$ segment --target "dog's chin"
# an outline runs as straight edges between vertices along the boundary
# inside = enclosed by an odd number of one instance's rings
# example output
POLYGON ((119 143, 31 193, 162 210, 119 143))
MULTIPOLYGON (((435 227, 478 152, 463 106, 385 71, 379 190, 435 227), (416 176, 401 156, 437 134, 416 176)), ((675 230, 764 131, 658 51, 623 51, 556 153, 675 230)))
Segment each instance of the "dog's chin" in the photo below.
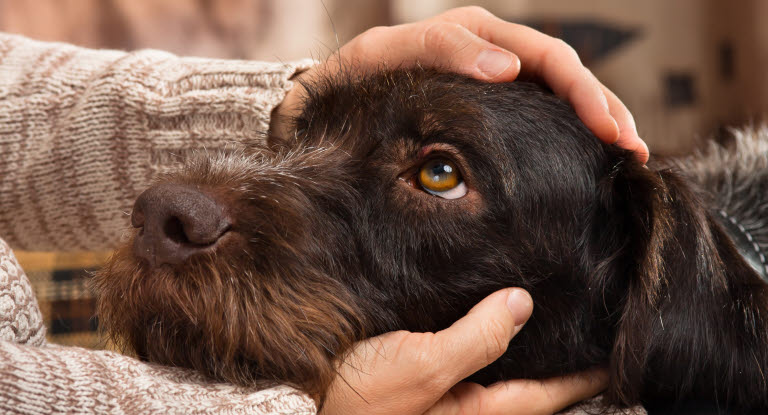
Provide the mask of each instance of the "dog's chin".
POLYGON ((335 374, 336 357, 350 349, 353 343, 363 335, 364 329, 350 298, 340 298, 338 290, 321 275, 313 275, 310 270, 294 277, 301 281, 294 284, 285 284, 285 280, 291 278, 290 270, 281 267, 279 279, 262 271, 258 274, 248 266, 249 260, 233 260, 231 256, 224 260, 212 253, 195 256, 180 266, 163 266, 151 268, 131 251, 130 243, 115 253, 104 268, 97 273, 90 284, 97 297, 97 314, 100 326, 115 344, 136 354, 140 359, 161 364, 195 369, 215 379, 248 386, 258 386, 268 382, 289 383, 320 399, 335 374))

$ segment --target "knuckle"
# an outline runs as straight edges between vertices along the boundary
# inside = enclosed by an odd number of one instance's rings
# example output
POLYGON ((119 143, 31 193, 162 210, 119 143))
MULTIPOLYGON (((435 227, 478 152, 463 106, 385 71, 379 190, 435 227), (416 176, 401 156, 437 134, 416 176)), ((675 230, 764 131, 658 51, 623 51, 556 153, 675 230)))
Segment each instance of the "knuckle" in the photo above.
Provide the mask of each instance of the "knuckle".
POLYGON ((380 336, 383 339, 390 342, 395 345, 400 346, 408 341, 409 337, 412 333, 405 330, 396 330, 398 331, 388 332, 380 336))
POLYGON ((459 8, 461 12, 469 15, 475 17, 490 17, 494 15, 486 9, 480 6, 474 5, 466 6, 459 8))
POLYGON ((387 31, 388 31, 389 27, 385 26, 374 26, 364 31, 361 35, 362 36, 369 38, 371 37, 376 38, 384 36, 387 31))
POLYGON ((496 319, 490 319, 483 323, 482 327, 486 350, 486 365, 491 363, 500 357, 508 348, 509 341, 506 328, 502 322, 496 319))
POLYGON ((354 49, 355 54, 364 53, 380 45, 382 39, 386 37, 389 28, 384 26, 377 26, 368 29, 359 35, 351 42, 354 49))
POLYGON ((426 49, 444 50, 453 46, 454 33, 462 29, 461 24, 453 23, 439 22, 428 25, 423 32, 423 43, 426 49))
POLYGON ((445 12, 440 16, 456 18, 463 20, 481 18, 493 17, 494 15, 486 9, 480 6, 474 5, 470 5, 468 6, 464 6, 451 9, 445 12))
POLYGON ((563 40, 558 38, 553 38, 554 45, 553 50, 557 50, 570 60, 577 62, 580 62, 580 58, 578 54, 574 48, 563 40))
POLYGON ((418 383, 424 390, 434 393, 443 393, 455 383, 451 373, 442 369, 443 365, 435 364, 443 359, 438 348, 436 348, 436 338, 434 333, 421 333, 417 338, 411 337, 415 342, 405 345, 408 351, 409 367, 420 369, 414 375, 420 379, 418 383))

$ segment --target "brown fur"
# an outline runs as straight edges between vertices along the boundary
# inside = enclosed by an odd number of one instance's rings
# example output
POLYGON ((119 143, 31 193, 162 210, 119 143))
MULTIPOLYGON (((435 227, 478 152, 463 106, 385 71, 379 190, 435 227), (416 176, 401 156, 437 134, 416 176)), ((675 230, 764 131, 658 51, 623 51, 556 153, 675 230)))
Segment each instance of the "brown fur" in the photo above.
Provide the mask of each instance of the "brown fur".
POLYGON ((355 341, 392 330, 435 331, 448 326, 491 292, 511 285, 528 289, 536 304, 533 317, 499 360, 469 378, 482 384, 519 377, 542 378, 604 365, 611 371, 606 404, 672 403, 682 399, 714 399, 722 408, 768 410, 768 384, 762 372, 768 361, 768 288, 744 261, 716 219, 706 191, 666 165, 640 166, 628 151, 599 143, 565 103, 532 83, 490 84, 419 69, 380 73, 359 79, 340 77, 308 85, 309 95, 292 137, 274 137, 269 148, 254 147, 237 154, 196 158, 181 172, 161 178, 160 182, 192 186, 226 206, 234 220, 230 233, 185 264, 150 267, 125 247, 95 279, 100 323, 146 360, 198 369, 213 377, 246 385, 262 379, 295 385, 321 400, 336 368, 355 341), (450 158, 461 171, 469 192, 459 200, 440 199, 413 185, 413 173, 431 157, 450 158))
MULTIPOLYGON (((281 212, 277 226, 294 228, 298 232, 271 239, 269 246, 259 244, 255 258, 246 248, 248 243, 242 236, 226 242, 227 256, 214 253, 194 259, 180 268, 149 272, 147 265, 136 259, 128 245, 117 251, 91 284, 99 296, 97 315, 117 343, 133 351, 142 359, 171 365, 196 368, 215 378, 242 385, 250 385, 265 381, 290 383, 315 396, 319 396, 335 375, 335 351, 346 350, 365 332, 358 309, 343 289, 312 269, 312 264, 303 264, 298 271, 282 265, 302 254, 298 241, 304 238, 305 221, 313 212, 286 210, 282 206, 300 206, 301 193, 289 190, 281 192, 277 184, 286 178, 277 167, 270 171, 255 160, 244 157, 204 161, 188 167, 189 174, 184 180, 213 188, 219 186, 248 186, 248 193, 269 195, 262 208, 281 212), (245 170, 258 171, 264 180, 260 183, 237 183, 230 177, 223 176, 223 168, 234 169, 238 161, 245 170), (260 258, 269 258, 256 269, 248 264, 260 258)), ((312 170, 313 156, 291 159, 292 167, 312 170)), ((269 225, 254 217, 250 219, 262 226, 269 225)), ((295 177, 297 186, 303 179, 295 177)), ((249 178, 244 171, 242 180, 249 178)))

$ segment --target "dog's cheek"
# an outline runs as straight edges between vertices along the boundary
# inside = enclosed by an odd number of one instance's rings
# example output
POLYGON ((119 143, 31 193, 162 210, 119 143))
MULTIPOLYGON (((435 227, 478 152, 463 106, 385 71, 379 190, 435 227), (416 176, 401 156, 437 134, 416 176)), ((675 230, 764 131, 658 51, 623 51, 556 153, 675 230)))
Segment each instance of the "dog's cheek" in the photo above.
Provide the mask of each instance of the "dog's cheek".
POLYGON ((322 273, 307 268, 296 274, 285 264, 270 275, 255 275, 235 263, 198 258, 177 274, 167 269, 148 274, 125 247, 115 255, 93 281, 92 286, 98 295, 97 310, 101 326, 118 346, 133 352, 142 359, 161 364, 192 368, 216 379, 249 386, 258 385, 268 380, 291 384, 316 397, 322 397, 335 374, 335 358, 344 354, 364 335, 365 329, 361 314, 344 289, 322 273))

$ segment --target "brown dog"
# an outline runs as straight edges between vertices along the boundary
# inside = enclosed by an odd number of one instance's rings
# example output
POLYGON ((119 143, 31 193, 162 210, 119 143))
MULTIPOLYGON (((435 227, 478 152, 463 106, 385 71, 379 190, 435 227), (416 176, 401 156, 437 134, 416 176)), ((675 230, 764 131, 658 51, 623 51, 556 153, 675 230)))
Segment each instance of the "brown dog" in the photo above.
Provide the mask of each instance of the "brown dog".
MULTIPOLYGON (((94 280, 100 322, 142 358, 154 362, 198 369, 213 377, 246 385, 263 379, 292 384, 320 399, 335 373, 335 365, 357 340, 392 330, 437 331, 451 324, 487 295, 503 287, 520 286, 532 293, 536 307, 531 319, 503 357, 470 379, 487 384, 501 379, 552 376, 606 364, 612 374, 606 402, 626 405, 692 398, 715 399, 722 408, 768 411, 768 388, 764 374, 768 360, 768 288, 738 250, 723 225, 730 223, 753 240, 759 262, 762 245, 745 224, 763 221, 762 210, 735 208, 724 193, 701 192, 686 178, 665 168, 640 166, 627 151, 600 143, 580 122, 568 105, 532 83, 487 84, 457 76, 418 69, 379 73, 359 80, 340 77, 308 85, 309 95, 293 137, 271 140, 269 148, 254 147, 236 154, 202 157, 189 162, 183 172, 166 176, 137 199, 131 219, 137 234, 94 280)), ((698 182, 718 186, 743 177, 724 167, 700 174, 698 182)), ((761 170, 742 178, 764 190, 768 183, 761 170)), ((765 190, 757 196, 763 210, 765 190)))

